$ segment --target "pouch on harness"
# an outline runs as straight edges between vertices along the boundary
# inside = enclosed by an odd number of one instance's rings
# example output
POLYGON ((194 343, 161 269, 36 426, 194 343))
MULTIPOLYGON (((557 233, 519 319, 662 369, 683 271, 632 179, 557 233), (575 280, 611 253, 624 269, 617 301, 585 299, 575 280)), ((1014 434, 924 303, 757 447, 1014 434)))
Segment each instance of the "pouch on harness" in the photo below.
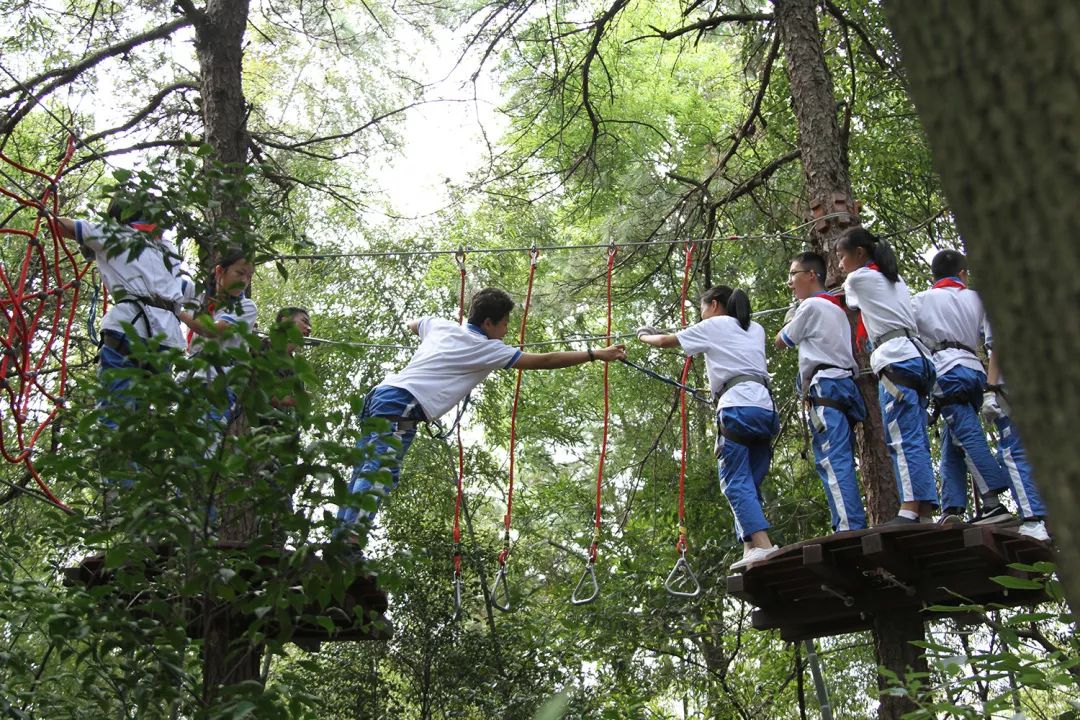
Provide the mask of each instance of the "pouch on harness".
POLYGON ((820 433, 826 430, 824 422, 817 414, 812 411, 812 407, 829 407, 841 411, 848 420, 849 424, 853 424, 848 414, 849 408, 846 404, 834 399, 810 395, 810 390, 818 373, 824 370, 831 369, 845 370, 853 374, 852 369, 826 363, 817 365, 811 370, 808 381, 802 395, 802 401, 808 408, 808 414, 816 432, 820 433))
MULTIPOLYGON (((757 375, 747 374, 741 374, 732 377, 723 384, 718 392, 714 394, 713 398, 717 403, 722 396, 737 385, 745 383, 756 383, 764 386, 770 397, 770 401, 775 408, 768 379, 757 375)), ((730 430, 719 424, 719 435, 739 444, 749 446, 771 442, 771 437, 766 435, 756 435, 752 436, 730 430)), ((717 458, 720 454, 720 445, 718 441, 716 451, 717 458)))

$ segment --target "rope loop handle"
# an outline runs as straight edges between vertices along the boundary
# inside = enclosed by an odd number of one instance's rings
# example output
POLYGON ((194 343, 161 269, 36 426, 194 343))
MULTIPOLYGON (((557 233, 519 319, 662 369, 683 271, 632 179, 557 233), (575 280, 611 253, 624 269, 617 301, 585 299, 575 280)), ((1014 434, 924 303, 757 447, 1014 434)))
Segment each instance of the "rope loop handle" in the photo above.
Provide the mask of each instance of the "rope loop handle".
POLYGON ((454 608, 452 618, 453 622, 459 620, 462 614, 462 578, 460 572, 455 570, 453 577, 453 590, 454 608))
POLYGON ((599 587, 595 572, 595 561, 590 559, 586 564, 584 571, 574 589, 571 599, 572 604, 576 606, 586 605, 595 601, 599 595, 599 587), (579 594, 585 591, 590 591, 589 596, 579 597, 579 594))
POLYGON ((664 582, 664 588, 671 596, 691 598, 699 596, 701 589, 700 584, 685 555, 685 548, 683 548, 678 559, 664 582), (687 587, 690 589, 678 589, 687 587))
POLYGON ((507 569, 505 564, 501 564, 495 576, 493 583, 489 592, 489 601, 494 608, 502 612, 509 612, 511 609, 511 600, 510 591, 507 578, 507 569))

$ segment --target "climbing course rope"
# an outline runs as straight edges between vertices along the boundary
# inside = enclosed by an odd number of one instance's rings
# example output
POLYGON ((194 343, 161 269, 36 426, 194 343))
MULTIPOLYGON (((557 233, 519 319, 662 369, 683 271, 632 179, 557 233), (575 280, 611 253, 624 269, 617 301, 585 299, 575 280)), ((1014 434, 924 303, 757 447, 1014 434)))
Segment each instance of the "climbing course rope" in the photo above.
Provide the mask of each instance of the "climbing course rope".
MULTIPOLYGON (((464 447, 461 433, 460 412, 455 423, 458 458, 458 467, 455 506, 452 535, 453 543, 453 563, 454 609, 453 620, 460 619, 462 609, 461 598, 462 594, 461 551, 461 515, 463 499, 464 459, 464 447)), ((466 269, 466 255, 464 250, 460 248, 454 256, 459 270, 460 278, 459 305, 459 324, 463 322, 465 309, 466 269)), ((462 404, 469 402, 467 397, 462 404)))
MULTIPOLYGON (((680 385, 681 446, 677 509, 678 513, 678 538, 676 547, 679 557, 666 579, 664 585, 669 594, 680 597, 696 597, 700 591, 700 586, 686 558, 688 547, 685 514, 685 485, 688 451, 688 419, 687 384, 692 363, 692 356, 687 356, 684 361, 680 385)), ((686 246, 683 280, 680 299, 680 325, 685 328, 688 324, 687 313, 687 298, 695 245, 691 243, 686 246)))
MULTIPOLYGON (((505 612, 511 609, 506 563, 510 550, 510 531, 511 527, 515 473, 516 423, 522 380, 523 370, 519 368, 516 374, 515 388, 512 402, 510 420, 507 509, 504 518, 503 548, 498 557, 498 568, 489 595, 493 607, 505 612)), ((527 321, 530 309, 536 268, 539 258, 539 251, 534 248, 529 252, 530 262, 528 281, 519 332, 518 348, 523 348, 525 344, 527 321)))
POLYGON ((3 173, 22 193, 0 186, 0 195, 17 203, 16 211, 8 215, 0 235, 26 243, 19 262, 10 266, 0 261, 0 285, 6 295, 0 297, 0 322, 6 323, 6 330, 0 330, 0 388, 7 409, 0 432, 0 454, 9 463, 23 465, 41 490, 40 497, 66 512, 72 512, 56 496, 40 476, 33 462, 34 448, 43 431, 53 422, 64 402, 67 378, 67 354, 82 281, 91 266, 74 254, 64 241, 55 217, 59 211, 58 182, 75 149, 72 137, 55 173, 51 176, 23 165, 0 152, 2 164, 31 179, 24 183, 15 181, 7 172, 3 173), (7 226, 21 210, 37 210, 30 230, 7 226), (32 196, 25 186, 42 181, 46 187, 39 196, 32 196))
MULTIPOLYGON (((571 601, 575 605, 582 605, 594 602, 599 595, 599 587, 596 577, 595 570, 601 533, 602 507, 602 486, 608 439, 610 405, 609 400, 609 363, 605 362, 602 370, 604 404, 602 434, 597 473, 594 524, 593 537, 585 569, 573 591, 571 601), (582 593, 589 592, 587 596, 582 593)), ((609 346, 611 339, 613 307, 612 298, 612 279, 615 260, 619 247, 613 243, 608 246, 607 255, 606 286, 607 313, 606 320, 606 339, 609 346)))

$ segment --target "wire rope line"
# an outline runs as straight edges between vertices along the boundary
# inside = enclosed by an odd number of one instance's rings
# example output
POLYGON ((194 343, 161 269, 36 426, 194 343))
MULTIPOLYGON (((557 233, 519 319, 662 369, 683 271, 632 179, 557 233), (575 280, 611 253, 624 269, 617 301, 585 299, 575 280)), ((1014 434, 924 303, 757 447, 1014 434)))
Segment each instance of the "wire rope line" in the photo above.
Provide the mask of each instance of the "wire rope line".
MULTIPOLYGON (((510 553, 512 515, 515 479, 516 459, 517 421, 523 374, 523 369, 517 368, 515 386, 511 408, 510 422, 507 506, 503 521, 504 528, 503 547, 498 557, 498 568, 489 594, 493 607, 503 611, 510 611, 510 599, 506 563, 510 553)), ((519 332, 518 348, 524 348, 528 318, 531 305, 536 267, 540 256, 538 249, 530 252, 530 262, 528 279, 519 332)))
MULTIPOLYGON (((599 587, 596 577, 595 569, 601 537, 602 517, 602 497, 604 470, 607 452, 610 420, 610 394, 609 373, 610 363, 605 361, 602 372, 603 398, 603 417, 601 441, 597 467, 595 502, 595 509, 592 540, 585 569, 572 594, 571 601, 573 605, 582 605, 594 602, 599 595, 599 587)), ((611 344, 613 313, 612 279, 618 247, 616 244, 609 244, 607 252, 606 287, 606 335, 607 345, 611 344)))

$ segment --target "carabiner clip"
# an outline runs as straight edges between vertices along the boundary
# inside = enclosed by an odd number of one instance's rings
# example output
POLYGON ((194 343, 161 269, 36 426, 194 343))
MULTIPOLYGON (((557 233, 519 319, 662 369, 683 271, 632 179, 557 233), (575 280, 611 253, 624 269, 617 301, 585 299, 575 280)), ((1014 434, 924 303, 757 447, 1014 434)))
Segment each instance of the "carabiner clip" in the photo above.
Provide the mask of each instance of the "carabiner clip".
POLYGON ((453 622, 460 619, 462 612, 462 586, 461 575, 455 571, 453 580, 454 592, 454 612, 452 618, 453 622))
POLYGON ((459 247, 459 249, 454 253, 454 257, 457 265, 460 270, 465 270, 466 252, 464 247, 459 247))
POLYGON ((599 595, 599 586, 596 578, 595 569, 595 563, 591 560, 587 562, 584 572, 573 590, 571 601, 573 605, 578 606, 591 603, 596 600, 599 595), (587 597, 579 598, 578 593, 584 588, 588 588, 591 584, 591 594, 587 597))
POLYGON ((697 597, 700 593, 700 585, 685 556, 685 551, 683 551, 664 582, 664 588, 670 595, 678 597, 697 597), (680 586, 685 586, 692 583, 692 590, 686 591, 675 589, 680 586))
POLYGON ((503 612, 509 612, 511 609, 511 603, 510 592, 508 584, 506 567, 505 563, 501 563, 489 592, 489 599, 491 604, 494 608, 503 612), (499 602, 500 591, 502 595, 502 603, 499 602))
POLYGON ((537 265, 540 255, 540 250, 538 246, 534 243, 529 251, 530 257, 530 265, 537 265))

